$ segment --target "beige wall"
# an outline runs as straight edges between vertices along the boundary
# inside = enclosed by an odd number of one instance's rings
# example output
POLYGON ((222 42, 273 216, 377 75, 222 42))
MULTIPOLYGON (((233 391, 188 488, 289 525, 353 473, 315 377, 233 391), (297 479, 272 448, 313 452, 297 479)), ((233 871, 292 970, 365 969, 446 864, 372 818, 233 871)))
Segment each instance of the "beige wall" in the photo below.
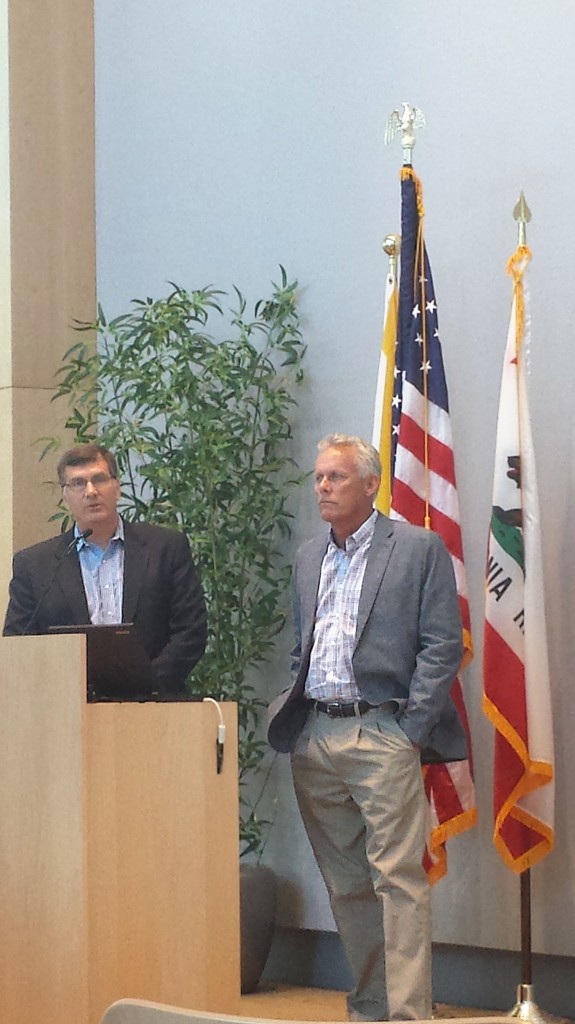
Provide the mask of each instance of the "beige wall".
POLYGON ((54 492, 43 482, 53 478, 54 460, 39 463, 35 439, 60 431, 64 410, 50 402, 56 372, 62 353, 74 341, 69 327, 73 318, 92 318, 95 304, 94 115, 93 0, 0 0, 0 437, 0 471, 4 489, 0 506, 0 601, 3 611, 13 551, 52 534, 55 527, 47 522, 54 507, 54 492))

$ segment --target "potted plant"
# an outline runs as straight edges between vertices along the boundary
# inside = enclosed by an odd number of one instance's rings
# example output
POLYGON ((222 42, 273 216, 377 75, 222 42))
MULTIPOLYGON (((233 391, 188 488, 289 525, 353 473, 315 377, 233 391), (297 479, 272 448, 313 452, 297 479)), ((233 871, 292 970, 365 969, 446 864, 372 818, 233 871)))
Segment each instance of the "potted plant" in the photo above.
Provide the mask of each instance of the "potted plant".
MULTIPOLYGON (((222 307, 223 292, 210 287, 190 292, 174 284, 166 298, 134 300, 129 310, 108 322, 101 308, 94 323, 75 322, 81 336, 66 352, 58 372, 54 399, 68 402, 67 428, 73 431, 75 442, 98 441, 118 454, 122 484, 121 511, 126 518, 179 527, 187 533, 199 567, 208 604, 209 636, 206 653, 192 674, 194 691, 237 703, 239 723, 240 842, 242 855, 260 856, 268 824, 259 817, 253 783, 269 750, 259 727, 264 700, 258 690, 256 670, 267 657, 285 620, 289 571, 281 547, 290 530, 290 498, 301 479, 290 452, 297 389, 303 379, 302 361, 304 350, 295 298, 296 286, 281 267, 281 281, 268 298, 257 301, 250 317, 243 294, 235 288, 236 306, 226 324, 222 307)), ((60 444, 57 439, 44 439, 43 455, 60 444)), ((62 507, 52 517, 66 519, 62 507)))

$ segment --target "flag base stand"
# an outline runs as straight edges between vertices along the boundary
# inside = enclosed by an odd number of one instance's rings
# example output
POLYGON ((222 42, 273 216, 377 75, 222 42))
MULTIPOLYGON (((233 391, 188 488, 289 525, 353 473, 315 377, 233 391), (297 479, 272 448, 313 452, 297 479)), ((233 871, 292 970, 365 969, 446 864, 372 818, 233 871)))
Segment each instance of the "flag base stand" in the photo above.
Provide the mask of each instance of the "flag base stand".
POLYGON ((532 998, 533 990, 531 985, 521 984, 517 988, 517 1001, 514 1007, 509 1012, 508 1016, 513 1017, 531 1024, 547 1024, 554 1019, 542 1012, 532 998))

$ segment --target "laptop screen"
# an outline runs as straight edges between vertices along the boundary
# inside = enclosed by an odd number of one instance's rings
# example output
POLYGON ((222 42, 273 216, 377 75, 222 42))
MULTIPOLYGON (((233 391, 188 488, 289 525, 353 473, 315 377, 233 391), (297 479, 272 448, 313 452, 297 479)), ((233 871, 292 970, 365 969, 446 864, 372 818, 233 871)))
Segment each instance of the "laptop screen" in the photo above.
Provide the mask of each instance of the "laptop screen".
POLYGON ((133 701, 158 699, 158 689, 149 657, 133 632, 131 622, 111 625, 92 624, 56 626, 49 627, 48 632, 52 634, 85 634, 87 638, 87 695, 89 701, 133 701))

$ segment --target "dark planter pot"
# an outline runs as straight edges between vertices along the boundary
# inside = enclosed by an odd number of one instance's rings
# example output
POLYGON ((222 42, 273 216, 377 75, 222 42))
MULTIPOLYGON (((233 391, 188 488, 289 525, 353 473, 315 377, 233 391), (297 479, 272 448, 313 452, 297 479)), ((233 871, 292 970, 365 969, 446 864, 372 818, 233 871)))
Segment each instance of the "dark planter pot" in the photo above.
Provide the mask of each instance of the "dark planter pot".
POLYGON ((273 937, 277 892, 277 879, 273 871, 265 865, 240 863, 240 941, 241 963, 241 993, 246 994, 255 991, 261 977, 270 950, 273 937))

